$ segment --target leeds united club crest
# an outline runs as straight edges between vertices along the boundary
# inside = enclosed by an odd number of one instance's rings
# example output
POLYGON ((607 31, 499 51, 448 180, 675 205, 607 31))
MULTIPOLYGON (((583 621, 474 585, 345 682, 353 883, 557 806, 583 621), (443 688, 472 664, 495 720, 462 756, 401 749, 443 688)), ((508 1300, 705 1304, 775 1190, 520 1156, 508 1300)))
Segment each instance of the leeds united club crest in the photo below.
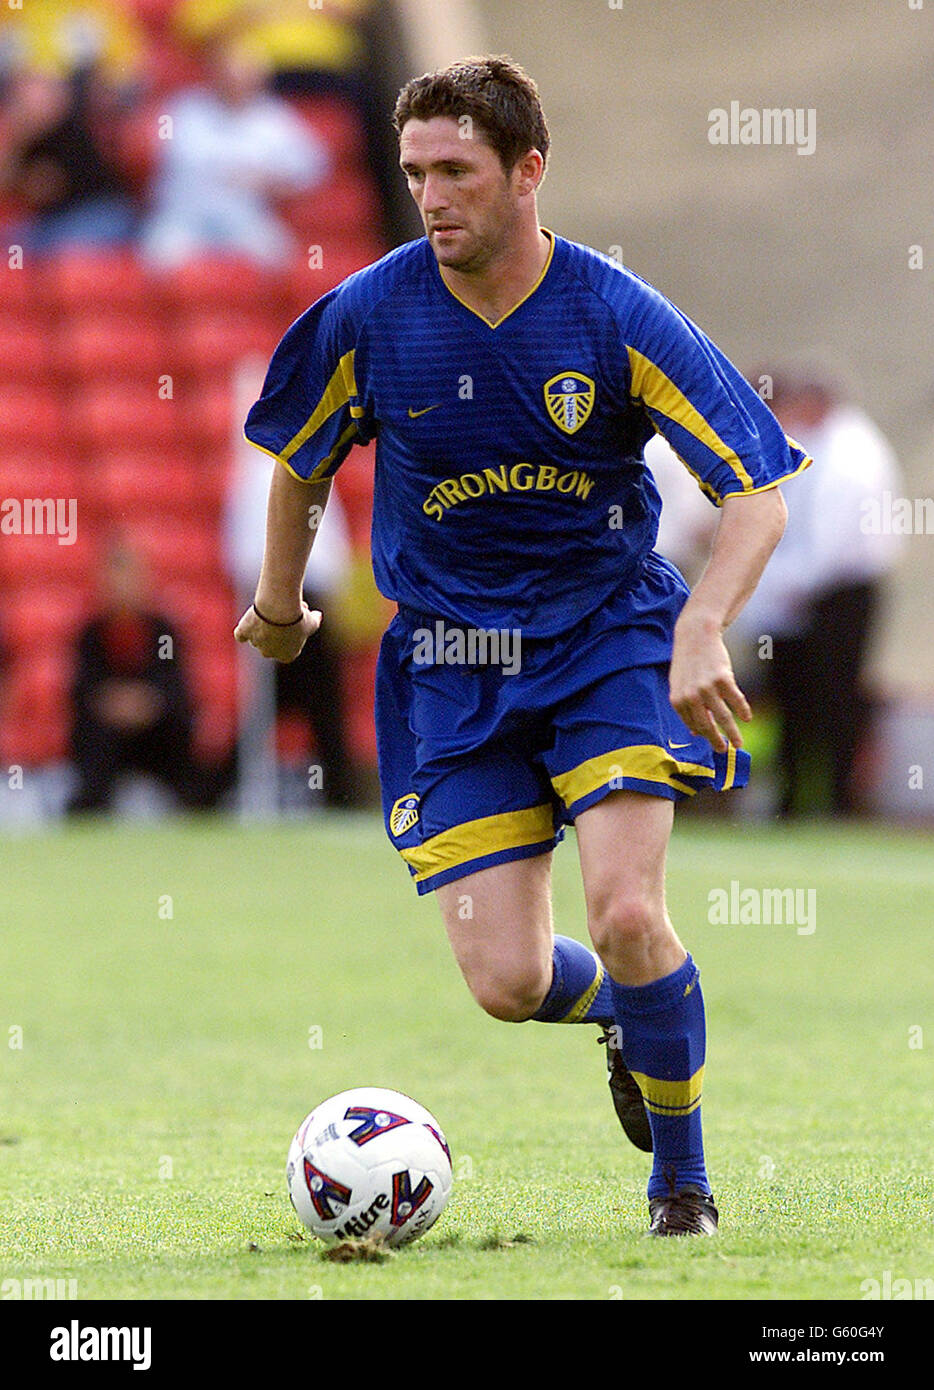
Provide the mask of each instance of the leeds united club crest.
POLYGON ((544 386, 545 401, 549 415, 555 424, 568 435, 576 433, 585 423, 592 412, 595 394, 595 384, 593 380, 577 372, 563 372, 553 377, 544 386))
POLYGON ((417 823, 419 816, 418 808, 419 798, 416 794, 411 793, 398 799, 394 804, 391 811, 389 821, 391 834, 397 838, 403 835, 417 823))

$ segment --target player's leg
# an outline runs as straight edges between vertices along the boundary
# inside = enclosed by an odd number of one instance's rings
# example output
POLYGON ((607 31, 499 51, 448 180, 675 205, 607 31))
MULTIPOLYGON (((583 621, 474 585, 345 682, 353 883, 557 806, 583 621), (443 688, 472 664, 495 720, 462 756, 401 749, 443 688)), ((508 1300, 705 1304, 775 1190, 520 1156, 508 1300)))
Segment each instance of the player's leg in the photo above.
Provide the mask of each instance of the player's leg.
POLYGON ((551 851, 540 855, 504 863, 469 874, 436 889, 445 927, 456 959, 474 998, 489 1015, 505 1021, 593 1022, 612 1027, 612 1001, 605 969, 596 954, 572 938, 554 935, 551 896, 551 851))
POLYGON ((705 1056, 705 1015, 697 968, 675 933, 665 905, 665 862, 673 815, 671 800, 621 789, 578 814, 576 824, 589 927, 596 948, 608 971, 622 1059, 644 1095, 653 1141, 653 1167, 648 1189, 654 1234, 713 1233, 717 1220, 704 1160, 700 1105, 705 1056))
POLYGON ((551 852, 482 869, 435 890, 448 938, 458 964, 474 999, 491 1016, 506 1021, 528 1020, 540 1006, 551 984, 553 945, 550 871, 552 856, 551 852))
POLYGON ((412 623, 399 616, 384 636, 377 675, 376 708, 381 790, 387 834, 409 867, 419 893, 436 892, 456 956, 473 994, 487 1011, 498 1018, 612 1024, 612 1008, 604 968, 595 953, 579 942, 553 934, 550 895, 551 851, 563 833, 556 821, 556 804, 546 772, 534 760, 516 722, 505 737, 488 720, 496 674, 465 674, 448 668, 411 670, 412 623))

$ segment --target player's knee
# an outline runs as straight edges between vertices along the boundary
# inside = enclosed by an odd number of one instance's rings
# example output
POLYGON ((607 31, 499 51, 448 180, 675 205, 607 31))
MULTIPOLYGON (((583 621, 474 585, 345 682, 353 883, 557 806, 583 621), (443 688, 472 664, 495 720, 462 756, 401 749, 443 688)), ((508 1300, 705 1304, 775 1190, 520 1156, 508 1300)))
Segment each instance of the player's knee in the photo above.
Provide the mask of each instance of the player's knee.
POLYGON ((618 956, 642 951, 666 922, 664 909, 651 895, 632 890, 618 890, 604 898, 592 909, 590 917, 590 930, 596 950, 604 961, 618 956))
POLYGON ((476 1001, 487 1014, 501 1021, 516 1022, 529 1019, 539 1007, 547 990, 547 983, 543 984, 537 977, 526 974, 490 976, 471 982, 471 991, 476 1001))

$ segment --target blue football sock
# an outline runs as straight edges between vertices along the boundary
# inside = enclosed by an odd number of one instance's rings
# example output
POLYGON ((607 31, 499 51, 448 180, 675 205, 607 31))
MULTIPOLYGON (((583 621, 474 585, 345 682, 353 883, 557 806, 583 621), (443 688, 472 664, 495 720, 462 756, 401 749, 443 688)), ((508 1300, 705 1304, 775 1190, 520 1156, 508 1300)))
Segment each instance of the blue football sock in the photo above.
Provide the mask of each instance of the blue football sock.
POLYGON ((542 1004, 533 1016, 536 1021, 568 1023, 600 1023, 610 1027, 614 1019, 614 1008, 610 981, 599 958, 579 941, 556 935, 554 943, 552 984, 542 1004))
POLYGON ((610 982, 623 1059, 643 1093, 653 1138, 653 1167, 648 1187, 648 1197, 662 1196, 691 1182, 707 1192, 711 1191, 704 1162, 701 1117, 701 1097, 706 1041, 704 1007, 697 968, 690 955, 676 971, 647 985, 632 987, 610 982))

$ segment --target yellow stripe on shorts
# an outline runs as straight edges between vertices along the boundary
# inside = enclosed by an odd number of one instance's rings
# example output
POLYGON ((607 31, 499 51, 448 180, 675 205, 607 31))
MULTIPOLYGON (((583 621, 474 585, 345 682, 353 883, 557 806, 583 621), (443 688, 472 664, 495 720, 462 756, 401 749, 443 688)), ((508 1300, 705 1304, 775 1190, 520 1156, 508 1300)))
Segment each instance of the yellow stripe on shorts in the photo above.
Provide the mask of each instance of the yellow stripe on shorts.
POLYGON ((419 882, 445 871, 505 850, 533 845, 553 839, 554 831, 553 811, 549 803, 481 818, 461 824, 431 837, 418 846, 400 850, 402 857, 415 871, 415 881, 419 882))

